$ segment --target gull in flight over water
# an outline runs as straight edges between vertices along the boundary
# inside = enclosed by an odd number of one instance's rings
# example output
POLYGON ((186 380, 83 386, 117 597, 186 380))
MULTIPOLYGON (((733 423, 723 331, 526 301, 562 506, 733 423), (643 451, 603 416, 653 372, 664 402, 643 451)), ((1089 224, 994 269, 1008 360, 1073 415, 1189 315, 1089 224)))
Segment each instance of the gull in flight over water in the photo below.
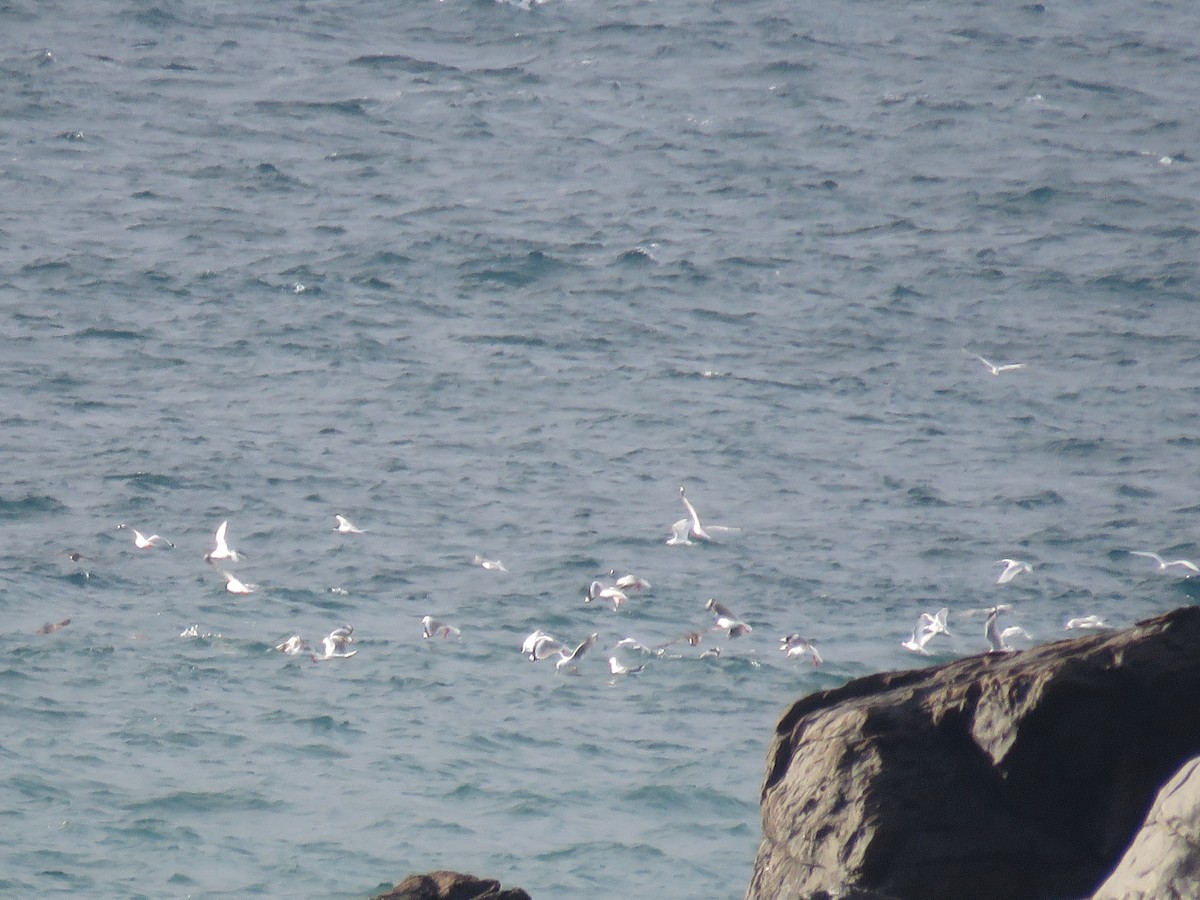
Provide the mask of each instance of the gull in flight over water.
MULTIPOLYGON (((613 586, 618 589, 625 592, 647 590, 651 588, 651 584, 644 579, 632 574, 628 574, 616 579, 613 586)), ((609 576, 614 578, 616 569, 610 569, 609 576)))
POLYGON ((499 559, 492 560, 486 559, 477 554, 473 557, 472 564, 481 567, 486 570, 508 572, 508 570, 499 559))
POLYGON ((168 547, 174 548, 176 546, 172 542, 156 534, 146 537, 140 531, 122 523, 117 526, 118 530, 127 528, 132 532, 134 545, 139 549, 151 549, 159 546, 155 543, 160 541, 168 547))
POLYGON ((600 581, 594 579, 583 599, 585 603, 590 603, 594 600, 611 600, 614 611, 618 610, 623 603, 627 601, 628 597, 624 592, 617 588, 603 585, 600 581))
POLYGON ((1065 629, 1072 630, 1100 630, 1112 628, 1100 616, 1092 614, 1087 616, 1072 618, 1065 623, 1065 629))
POLYGON ((1010 582, 1019 574, 1032 572, 1032 567, 1029 563, 1019 560, 1005 558, 996 562, 1005 567, 997 579, 996 584, 1006 584, 1010 582))
POLYGON ((352 523, 344 516, 340 514, 335 514, 335 518, 338 524, 336 525, 335 530, 344 534, 362 534, 366 532, 359 528, 352 523))
POLYGON ((1008 638, 1021 637, 1031 639, 1030 635, 1023 629, 1018 626, 1010 626, 1001 630, 998 624, 999 613, 1011 609, 1006 605, 999 605, 989 609, 985 627, 985 636, 989 643, 991 653, 1006 653, 1011 652, 1015 649, 1007 643, 1008 638))
POLYGON ((573 674, 577 674, 578 670, 575 664, 580 660, 595 643, 598 637, 598 633, 592 633, 589 637, 576 646, 572 651, 568 652, 565 648, 560 651, 560 658, 555 664, 556 672, 566 670, 573 674))
POLYGON ((1025 368, 1025 364, 1021 363, 996 365, 979 355, 968 352, 964 347, 963 352, 975 359, 979 360, 984 366, 988 368, 993 376, 997 376, 1004 372, 1019 370, 1025 368))
POLYGON ((1186 559, 1180 559, 1168 561, 1156 553, 1149 551, 1129 551, 1133 555, 1148 558, 1156 562, 1160 571, 1165 571, 1171 568, 1179 568, 1186 571, 1185 578, 1192 577, 1193 575, 1200 574, 1200 568, 1194 563, 1186 559))
POLYGON ((526 637, 522 645, 522 653, 532 661, 538 661, 566 651, 566 647, 563 643, 541 629, 537 629, 526 637))
POLYGON ((925 649, 927 643, 935 636, 939 634, 951 636, 946 627, 948 608, 942 608, 932 615, 928 613, 922 613, 917 622, 910 639, 900 644, 905 650, 923 655, 930 655, 929 651, 925 649))
POLYGON ((458 637, 462 634, 459 628, 444 623, 426 614, 421 620, 423 630, 423 638, 427 639, 436 636, 446 639, 452 636, 458 637))
POLYGON ((333 630, 329 635, 322 639, 323 656, 312 655, 312 660, 316 662, 336 658, 349 658, 356 654, 357 650, 347 651, 346 649, 353 640, 352 635, 353 627, 349 625, 344 625, 333 630))
MULTIPOLYGON (((685 489, 682 484, 679 489, 680 498, 688 515, 686 520, 688 524, 686 534, 697 539, 710 542, 715 540, 704 527, 695 508, 686 495, 685 489)), ((709 525, 709 529, 718 532, 731 532, 741 530, 735 527, 715 525, 709 525)), ((672 540, 679 536, 676 532, 678 523, 672 526, 673 536, 672 540)), ((689 543, 689 541, 679 541, 679 543, 689 543)))
POLYGON ((705 603, 705 608, 713 612, 714 616, 714 624, 710 630, 728 631, 729 638, 736 637, 750 633, 752 628, 721 603, 711 598, 705 603))
POLYGON ((214 537, 215 548, 204 556, 204 561, 210 561, 227 559, 236 563, 241 557, 240 552, 228 546, 226 537, 228 522, 227 520, 221 523, 216 530, 214 537))
POLYGON ((666 544, 670 546, 685 545, 692 545, 693 543, 688 536, 690 529, 691 523, 688 517, 677 521, 671 526, 672 536, 666 540, 666 544))
POLYGON ((292 635, 284 641, 276 645, 273 649, 288 655, 297 655, 302 652, 309 652, 311 649, 307 642, 302 639, 299 635, 292 635))
POLYGON ((803 637, 797 633, 793 633, 780 638, 780 649, 787 658, 808 654, 815 669, 823 662, 823 659, 812 641, 803 637))
POLYGON ((630 667, 622 664, 615 655, 608 658, 610 673, 615 676, 626 675, 635 675, 643 671, 645 665, 639 665, 634 667, 630 667))

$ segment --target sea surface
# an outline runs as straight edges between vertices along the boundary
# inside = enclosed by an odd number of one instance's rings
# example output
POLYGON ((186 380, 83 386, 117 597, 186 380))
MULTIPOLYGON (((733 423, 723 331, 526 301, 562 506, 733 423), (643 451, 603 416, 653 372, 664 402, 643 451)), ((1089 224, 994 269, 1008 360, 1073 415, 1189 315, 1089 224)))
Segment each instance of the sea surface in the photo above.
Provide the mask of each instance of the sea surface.
POLYGON ((541 898, 737 898, 746 890, 759 837, 758 796, 773 725, 791 700, 861 675, 984 652, 983 610, 997 604, 1038 643, 1064 638, 1067 618, 1094 614, 1119 627, 1198 599, 1200 587, 1131 550, 1200 559, 1200 45, 1200 6, 1187 2, 629 2, 271 2, 4 0, 0 4, 0 707, 0 896, 363 898, 410 873, 448 868, 496 878, 541 898), (521 656, 522 639, 538 627, 571 644, 598 633, 576 676, 521 656), (710 626, 714 597, 754 629, 736 640, 716 631, 655 656, 613 647, 624 636, 658 644, 710 626), (293 632, 314 643, 341 623, 353 624, 356 656, 317 663, 272 649, 293 632), (667 546, 683 486, 705 522, 736 527, 709 544, 667 546), (948 606, 951 637, 932 640, 928 660, 901 649, 918 616, 948 606), (612 569, 651 581, 617 610, 582 596, 612 569), (206 555, 223 520, 243 560, 220 565, 258 589, 235 597, 206 555), (823 665, 778 652, 790 631, 816 639, 823 665), (462 629, 459 639, 422 639, 426 613, 462 629), (999 558, 1027 560, 1034 569, 998 586, 999 558), (137 550, 123 523, 176 545, 137 550), (645 670, 611 677, 608 655, 645 670), (339 512, 367 533, 336 533, 339 512), (1025 367, 993 374, 976 358, 1025 367))

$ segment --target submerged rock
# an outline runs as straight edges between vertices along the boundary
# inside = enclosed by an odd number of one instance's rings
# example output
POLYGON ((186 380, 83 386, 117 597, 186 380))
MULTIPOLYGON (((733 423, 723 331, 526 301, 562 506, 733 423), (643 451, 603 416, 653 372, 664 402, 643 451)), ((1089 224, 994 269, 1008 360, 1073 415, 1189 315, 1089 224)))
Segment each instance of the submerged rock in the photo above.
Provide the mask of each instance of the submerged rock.
MULTIPOLYGON (((1200 610, 1189 606, 1119 631, 1048 644, 1018 653, 974 656, 928 669, 872 675, 797 701, 781 718, 770 750, 762 796, 762 838, 747 899, 841 897, 871 891, 907 900, 1009 900, 1013 898, 1080 898, 1092 894, 1125 853, 1161 786, 1200 750, 1200 610)), ((1188 863, 1194 872, 1199 859, 1193 842, 1188 863)), ((1154 868, 1142 860, 1137 873, 1154 868)))
POLYGON ((531 900, 530 895, 520 888, 502 889, 498 880, 483 879, 470 875, 448 871, 436 871, 428 874, 409 876, 385 893, 376 896, 371 900, 531 900))

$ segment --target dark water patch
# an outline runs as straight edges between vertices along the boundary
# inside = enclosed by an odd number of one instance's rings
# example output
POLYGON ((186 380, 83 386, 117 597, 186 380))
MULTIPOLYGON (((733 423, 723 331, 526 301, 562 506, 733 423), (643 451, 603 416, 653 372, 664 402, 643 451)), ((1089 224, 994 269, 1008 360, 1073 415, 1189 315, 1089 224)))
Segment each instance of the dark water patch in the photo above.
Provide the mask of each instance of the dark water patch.
POLYGON ((949 507, 951 504, 943 498, 938 490, 931 485, 921 484, 909 488, 905 493, 905 499, 909 504, 920 507, 949 507))
POLYGON ((67 511, 68 507, 56 498, 48 495, 38 495, 28 494, 21 498, 8 499, 0 496, 0 519, 17 519, 30 518, 42 515, 52 515, 67 511))
POLYGON ((73 337, 80 340, 144 341, 147 336, 143 333, 120 329, 89 327, 74 333, 73 337))
POLYGON ((58 869, 39 870, 36 874, 42 887, 48 886, 42 883, 48 881, 58 889, 68 888, 73 891, 89 891, 95 888, 96 882, 92 877, 58 869))
MULTIPOLYGON (((455 338, 460 343, 478 345, 515 346, 528 347, 546 347, 546 342, 543 338, 530 334, 482 334, 480 335, 462 335, 455 338)), ((462 449, 474 449, 466 445, 462 445, 462 449)))
POLYGON ((640 246, 624 251, 617 256, 616 263, 623 266, 634 266, 639 267, 649 265, 656 265, 660 262, 654 255, 651 248, 640 246))
POLYGON ((100 845, 133 843, 152 845, 168 844, 173 847, 202 843, 200 834, 188 826, 153 817, 144 817, 135 820, 129 824, 111 830, 111 836, 101 841, 100 845))
POLYGON ((123 804, 122 808, 132 813, 161 810, 177 816, 192 814, 233 811, 242 812, 268 810, 277 805, 267 801, 255 792, 232 789, 225 791, 177 791, 123 804))
POLYGON ((141 471, 127 473, 110 473, 103 476, 105 481, 124 481, 136 487, 148 490, 162 489, 167 490, 178 489, 184 487, 184 482, 175 477, 165 474, 141 471))
POLYGON ((1107 450, 1106 443, 1103 439, 1091 439, 1075 437, 1070 437, 1048 442, 1044 448, 1047 452, 1064 456, 1085 458, 1095 456, 1107 450))
POLYGON ((562 272, 569 267, 564 262, 541 251, 534 250, 522 256, 508 254, 464 263, 458 266, 464 280, 474 283, 494 283, 510 287, 526 287, 546 277, 562 272))
POLYGON ((349 98, 344 100, 328 101, 300 100, 264 100, 255 102, 254 106, 257 111, 266 114, 279 115, 287 119, 305 118, 311 113, 330 112, 351 117, 359 117, 366 116, 372 103, 369 99, 357 98, 349 98))
POLYGON ((351 59, 348 65, 379 70, 402 71, 410 74, 429 75, 437 73, 461 75, 462 71, 456 67, 425 59, 399 54, 368 54, 351 59))
POLYGON ((1158 492, 1150 488, 1141 487, 1125 483, 1122 483, 1117 487, 1115 492, 1118 496, 1137 500, 1151 499, 1158 496, 1158 492))
POLYGON ((1034 509, 1065 504, 1065 499, 1054 490, 1045 490, 1037 493, 1012 499, 1011 504, 1023 509, 1034 509))

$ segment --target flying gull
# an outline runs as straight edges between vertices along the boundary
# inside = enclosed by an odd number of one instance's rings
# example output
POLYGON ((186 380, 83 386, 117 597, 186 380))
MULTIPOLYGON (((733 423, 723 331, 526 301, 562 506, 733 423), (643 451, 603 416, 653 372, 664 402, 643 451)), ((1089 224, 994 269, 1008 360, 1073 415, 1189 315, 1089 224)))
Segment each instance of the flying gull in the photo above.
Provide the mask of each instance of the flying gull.
POLYGON ((235 562, 242 557, 237 549, 231 549, 228 545, 226 536, 227 532, 228 520, 221 523, 216 530, 214 537, 214 549, 204 556, 204 561, 222 560, 226 559, 235 562))
POLYGON ((803 638, 799 633, 793 633, 780 638, 780 650, 789 658, 802 655, 808 655, 811 659, 814 668, 819 666, 823 661, 823 659, 811 640, 803 638))
POLYGON ((1019 560, 1005 558, 997 562, 1005 567, 997 579, 996 584, 1006 584, 1010 582, 1019 574, 1032 572, 1032 567, 1029 563, 1019 560))
POLYGON ((139 549, 151 549, 157 546, 156 542, 160 541, 167 546, 174 548, 175 546, 172 542, 156 534, 146 537, 139 531, 123 523, 117 526, 117 530, 128 528, 132 532, 134 545, 139 549))
POLYGON ((436 636, 446 639, 452 636, 458 637, 462 634, 459 628, 444 623, 426 614, 421 620, 423 630, 423 638, 427 639, 436 636))
POLYGON ((1024 368, 1025 364, 1021 363, 997 365, 976 354, 972 354, 963 347, 963 352, 982 363, 987 368, 993 376, 997 376, 1004 372, 1019 370, 1024 368))

